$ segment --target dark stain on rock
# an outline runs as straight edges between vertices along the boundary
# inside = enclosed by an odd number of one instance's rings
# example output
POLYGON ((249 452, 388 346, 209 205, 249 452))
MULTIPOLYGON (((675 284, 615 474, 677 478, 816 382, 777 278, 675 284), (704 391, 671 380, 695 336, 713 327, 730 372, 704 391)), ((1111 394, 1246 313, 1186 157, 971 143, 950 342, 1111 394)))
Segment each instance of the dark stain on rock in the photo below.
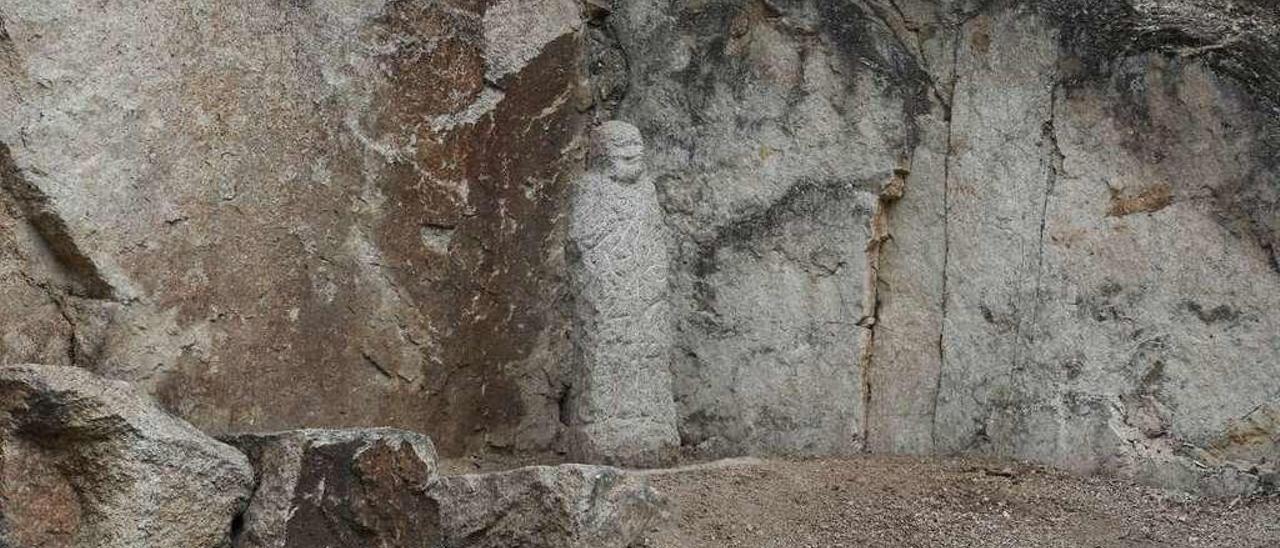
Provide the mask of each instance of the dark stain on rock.
POLYGON ((750 81, 750 67, 744 60, 726 53, 731 35, 730 27, 745 8, 738 5, 715 2, 681 13, 678 22, 679 27, 686 35, 696 37, 694 51, 688 64, 678 75, 687 109, 695 122, 700 120, 709 100, 714 97, 717 85, 723 81, 730 84, 750 81), (711 32, 707 29, 718 29, 711 32))
POLYGON ((985 55, 989 52, 992 41, 989 33, 984 30, 978 30, 971 34, 970 38, 970 42, 975 51, 985 55))
MULTIPOLYGON (((1214 1, 1179 3, 1172 9, 1145 8, 1129 0, 1037 0, 1031 5, 1057 28, 1062 48, 1078 67, 1060 74, 1065 84, 1076 86, 1107 81, 1114 73, 1132 72, 1122 66, 1141 55, 1162 56, 1175 68, 1185 59, 1202 62, 1236 89, 1236 94, 1253 112, 1248 115, 1258 136, 1251 159, 1256 168, 1248 175, 1215 192, 1218 213, 1225 226, 1234 233, 1253 238, 1270 256, 1272 268, 1280 275, 1280 220, 1273 214, 1280 201, 1280 108, 1280 65, 1273 61, 1280 57, 1280 4, 1263 1, 1220 2, 1214 1)), ((1122 85, 1115 91, 1130 95, 1130 100, 1117 102, 1117 119, 1134 127, 1134 135, 1141 135, 1146 146, 1134 142, 1131 147, 1142 157, 1152 156, 1156 161, 1169 147, 1162 140, 1170 138, 1167 132, 1144 125, 1143 102, 1122 85)))
POLYGON ((1166 355, 1169 349, 1169 344, 1162 336, 1142 341, 1128 359, 1127 368, 1129 373, 1136 376, 1137 394, 1154 396, 1160 393, 1168 379, 1166 371, 1166 355))
POLYGON ((1063 361, 1061 365, 1068 381, 1072 381, 1078 379, 1083 373, 1085 369, 1084 359, 1078 357, 1073 357, 1063 361))
POLYGON ((1126 311, 1132 308, 1140 298, 1141 294, 1125 292, 1123 287, 1113 282, 1109 282, 1100 286, 1096 294, 1077 297, 1074 303, 1078 312, 1082 317, 1099 322, 1110 322, 1128 320, 1126 311))
POLYGON ((407 14, 394 16, 390 25, 410 34, 437 36, 433 50, 399 52, 387 62, 397 68, 392 87, 380 102, 390 106, 372 122, 379 133, 418 132, 414 157, 390 166, 392 175, 381 182, 391 210, 379 227, 379 247, 387 254, 393 275, 427 317, 447 328, 439 333, 443 368, 430 391, 447 397, 427 400, 433 437, 446 455, 474 449, 484 438, 501 445, 527 411, 528 397, 516 381, 530 376, 521 371, 543 332, 562 330, 567 324, 559 305, 563 297, 563 261, 557 250, 563 249, 568 183, 583 167, 568 151, 582 130, 584 119, 573 99, 580 77, 582 39, 569 34, 552 41, 523 70, 504 78, 501 101, 479 119, 437 132, 420 121, 465 110, 485 92, 482 30, 478 18, 430 11, 425 19, 407 14), (424 240, 423 225, 451 227, 445 256, 440 246, 424 240), (466 192, 458 193, 455 184, 466 184, 466 192))
MULTIPOLYGON (((828 207, 832 204, 845 202, 864 185, 848 185, 807 181, 795 184, 769 206, 747 214, 726 225, 719 227, 708 241, 697 243, 692 266, 695 303, 699 311, 714 314, 716 296, 715 285, 710 279, 719 270, 717 255, 724 249, 751 250, 753 243, 795 218, 816 218, 824 207, 828 207)), ((855 209, 847 213, 854 218, 870 218, 872 211, 865 209, 855 209)))
POLYGON ((1166 378, 1165 365, 1163 361, 1157 359, 1152 362, 1150 367, 1142 377, 1140 384, 1144 391, 1149 391, 1153 392, 1158 391, 1159 387, 1165 382, 1166 378))
POLYGON ((867 65, 881 75, 903 102, 903 113, 907 131, 906 141, 903 145, 908 154, 916 148, 920 138, 916 118, 929 113, 931 108, 930 95, 932 80, 922 63, 884 22, 885 13, 870 14, 852 2, 817 2, 822 31, 826 35, 852 66, 867 65))
POLYGON ((1229 305, 1220 305, 1206 310, 1201 304, 1191 300, 1184 300, 1181 305, 1182 308, 1196 316, 1199 320, 1206 324, 1213 324, 1223 322, 1235 322, 1239 320, 1242 315, 1240 311, 1229 305))
MULTIPOLYGON (((920 141, 916 118, 930 112, 932 80, 913 53, 882 20, 883 14, 869 12, 853 2, 813 2, 813 14, 807 13, 808 2, 740 2, 718 1, 686 10, 678 19, 681 31, 698 39, 689 63, 680 76, 691 118, 697 123, 718 86, 730 85, 735 93, 743 93, 760 79, 752 75, 749 61, 728 53, 734 41, 748 39, 752 27, 771 24, 778 32, 792 36, 803 43, 817 36, 829 45, 849 71, 872 70, 888 91, 902 100, 904 121, 908 132, 902 145, 904 155, 908 155, 920 141)), ((792 92, 798 101, 806 92, 798 85, 792 92)))
POLYGON ((1075 416, 1082 417, 1104 417, 1109 411, 1108 403, 1102 398, 1097 395, 1073 390, 1064 393, 1062 397, 1062 401, 1068 412, 1075 416))
POLYGON ((1015 311, 1011 313, 1005 313, 993 310, 985 304, 980 304, 978 307, 980 314, 985 322, 997 328, 1002 332, 1015 332, 1017 329, 1016 313, 1016 305, 1012 305, 1015 311))
POLYGON ((625 98, 630 89, 631 62, 610 21, 606 17, 602 19, 594 19, 586 34, 586 52, 584 56, 584 71, 591 83, 589 91, 592 106, 601 110, 600 119, 607 118, 625 98))
POLYGON ((275 5, 282 7, 297 9, 304 9, 310 7, 314 0, 272 0, 275 5))

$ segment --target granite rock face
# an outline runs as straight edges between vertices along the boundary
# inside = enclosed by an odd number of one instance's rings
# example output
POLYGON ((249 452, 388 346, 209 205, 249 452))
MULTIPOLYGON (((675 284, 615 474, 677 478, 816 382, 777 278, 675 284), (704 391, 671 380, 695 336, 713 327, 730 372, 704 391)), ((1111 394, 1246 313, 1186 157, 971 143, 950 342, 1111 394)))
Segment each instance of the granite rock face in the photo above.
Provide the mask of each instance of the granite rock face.
POLYGON ((1246 491, 1268 474, 1277 432, 1268 418, 1280 388, 1280 311, 1276 306, 1279 133, 1277 9, 1270 3, 1097 0, 1010 3, 912 1, 818 2, 796 1, 669 3, 645 0, 615 4, 597 47, 625 50, 629 76, 609 115, 638 126, 648 141, 648 166, 676 239, 673 304, 679 318, 673 376, 683 446, 702 454, 876 452, 975 453, 1037 459, 1085 471, 1120 472, 1164 484, 1208 491, 1246 491))
POLYGON ((439 506, 426 492, 436 479, 436 453, 431 441, 420 434, 390 429, 304 430, 265 434, 247 434, 228 437, 226 441, 245 452, 257 473, 257 487, 232 544, 236 548, 347 547, 436 546, 439 541, 439 506))
POLYGON ((34 0, 0 0, 0 360, 77 364, 142 385, 173 411, 212 432, 382 424, 427 432, 449 456, 475 451, 558 451, 592 461, 654 465, 678 451, 697 457, 751 454, 967 453, 1025 458, 1211 492, 1245 491, 1266 485, 1275 471, 1280 366, 1280 9, 1267 0, 702 0, 508 0, 110 1, 83 9, 34 0))
POLYGON ((429 493, 441 510, 442 547, 451 548, 553 547, 562 548, 625 548, 637 541, 642 533, 655 524, 665 503, 664 499, 649 486, 644 478, 607 467, 578 465, 564 465, 556 467, 537 466, 496 473, 442 477, 429 493))
POLYGON ((814 454, 855 452, 858 448, 865 392, 858 373, 868 334, 862 319, 871 315, 869 274, 874 267, 868 250, 882 186, 910 154, 913 119, 927 90, 923 73, 886 27, 847 2, 790 2, 786 8, 771 2, 640 2, 615 3, 609 24, 619 47, 628 54, 631 79, 612 116, 636 125, 648 141, 648 166, 674 237, 672 285, 677 327, 672 373, 682 444, 703 457, 756 452, 814 454), (855 41, 881 39, 882 50, 855 41))
POLYGON ((0 6, 0 171, 3 181, 0 245, 0 362, 44 361, 80 365, 145 387, 175 412, 209 432, 379 424, 423 428, 449 450, 548 447, 554 440, 567 344, 563 252, 569 183, 580 173, 580 8, 577 0, 350 0, 209 2, 117 0, 86 6, 37 0, 2 0, 0 6))
POLYGON ((1208 3, 1142 2, 1095 4, 1092 14, 1051 7, 975 14, 958 29, 947 203, 947 252, 939 374, 929 450, 1011 454, 1086 470, 1119 471, 1165 484, 1209 491, 1235 491, 1258 476, 1239 472, 1273 467, 1274 457, 1235 460, 1233 446, 1253 442, 1233 434, 1238 424, 1273 404, 1278 390, 1280 264, 1274 249, 1280 174, 1275 165, 1278 97, 1264 93, 1280 67, 1257 65, 1260 52, 1277 52, 1275 10, 1241 3, 1236 10, 1208 3), (995 84, 1010 92, 993 97, 995 84))
POLYGON ((123 382, 103 380, 82 369, 62 366, 24 365, 0 367, 0 546, 31 547, 95 546, 104 548, 148 546, 194 548, 227 546, 234 517, 243 509, 252 488, 253 474, 243 455, 159 410, 149 398, 138 394, 123 382))

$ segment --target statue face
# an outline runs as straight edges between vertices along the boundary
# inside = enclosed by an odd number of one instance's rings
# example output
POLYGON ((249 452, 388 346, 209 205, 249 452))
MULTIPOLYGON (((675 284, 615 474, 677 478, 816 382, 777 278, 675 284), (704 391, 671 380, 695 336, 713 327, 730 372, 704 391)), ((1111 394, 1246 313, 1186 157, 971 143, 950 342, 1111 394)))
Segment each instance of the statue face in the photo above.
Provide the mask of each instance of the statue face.
POLYGON ((610 121, 601 125, 593 134, 593 168, 603 171, 616 180, 623 183, 632 183, 638 180, 644 168, 644 143, 639 130, 630 124, 618 121, 610 121))

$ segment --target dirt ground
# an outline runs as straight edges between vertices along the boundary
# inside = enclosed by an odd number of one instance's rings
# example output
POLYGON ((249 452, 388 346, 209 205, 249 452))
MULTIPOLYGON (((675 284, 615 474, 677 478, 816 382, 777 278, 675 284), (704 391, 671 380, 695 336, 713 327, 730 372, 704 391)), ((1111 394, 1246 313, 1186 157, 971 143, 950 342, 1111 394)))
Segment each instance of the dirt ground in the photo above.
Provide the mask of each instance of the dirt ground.
POLYGON ((1101 478, 1083 478, 1028 465, 961 460, 870 457, 853 459, 792 462, 740 460, 649 472, 652 484, 670 498, 666 528, 652 531, 642 544, 645 548, 976 547, 1280 547, 1280 498, 1202 499, 1101 478))

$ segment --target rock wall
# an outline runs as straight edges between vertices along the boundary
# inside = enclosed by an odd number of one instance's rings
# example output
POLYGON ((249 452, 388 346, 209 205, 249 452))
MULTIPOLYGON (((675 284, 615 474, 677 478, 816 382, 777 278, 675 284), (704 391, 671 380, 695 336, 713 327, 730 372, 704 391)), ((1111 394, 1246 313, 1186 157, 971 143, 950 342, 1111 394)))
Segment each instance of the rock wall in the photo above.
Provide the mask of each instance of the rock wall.
MULTIPOLYGON (((1233 469, 1208 473, 1228 455, 1210 447, 1224 443, 1239 420, 1273 404, 1280 381, 1275 370, 1280 347, 1274 288, 1280 279, 1274 248, 1275 197, 1280 185, 1274 166, 1276 102, 1249 89, 1258 80, 1234 78, 1228 67, 1240 59, 1233 43, 1275 36, 1274 22, 1261 11, 1207 11, 1166 2, 1064 17, 1060 6, 977 14, 963 24, 958 38, 947 210, 947 242, 941 359, 932 451, 969 450, 1046 460, 1084 470, 1119 470, 1169 483, 1215 489, 1235 479, 1233 469), (1228 17, 1230 34, 1196 34, 1228 17), (993 84, 1012 93, 992 96, 993 84)), ((1249 45, 1276 51, 1274 43, 1254 42, 1249 45)))
POLYGON ((1086 471, 1116 471, 1182 487, 1231 490, 1260 479, 1248 472, 1276 444, 1270 418, 1280 380, 1280 314, 1272 298, 1280 267, 1277 257, 1277 121, 1277 9, 1261 2, 1196 3, 1167 1, 986 2, 631 2, 616 8, 609 27, 632 68, 625 96, 610 114, 639 126, 651 143, 650 161, 669 222, 676 230, 675 302, 680 315, 673 371, 682 442, 697 453, 966 452, 1038 459, 1086 471))
POLYGON ((1030 458, 1088 471, 1118 472, 1181 487, 1231 490, 1258 484, 1280 449, 1280 246, 1280 10, 1264 0, 788 0, 618 1, 344 0, 193 2, 112 0, 92 7, 0 0, 0 170, 4 188, 0 228, 0 362, 66 362, 139 383, 176 412, 210 432, 381 424, 425 431, 446 455, 474 451, 564 451, 591 460, 650 463, 672 458, 675 445, 696 458, 747 454, 972 453, 1030 458), (586 145, 589 129, 627 126, 640 130, 643 160, 619 151, 626 178, 586 145), (613 233, 619 246, 592 245, 613 233))
POLYGON ((864 318, 871 317, 869 244, 879 204, 877 193, 909 157, 915 135, 914 116, 928 92, 921 68, 893 41, 891 32, 852 4, 799 4, 786 16, 770 3, 680 3, 670 10, 661 2, 631 2, 618 6, 611 25, 632 64, 630 89, 613 114, 638 126, 650 141, 649 166, 657 183, 662 205, 676 236, 673 280, 677 335, 672 367, 682 443, 705 457, 750 452, 834 453, 856 451, 862 431, 865 392, 858 363, 867 345, 864 318), (879 38, 889 47, 880 52, 870 42, 879 38))
POLYGON ((145 386, 178 413, 209 432, 371 424, 425 428, 449 452, 488 446, 542 448, 555 439, 567 318, 563 309, 563 247, 569 182, 581 171, 578 72, 582 29, 577 2, 362 0, 175 2, 116 0, 96 4, 0 1, 0 164, 4 170, 3 264, 0 362, 74 363, 145 386))

